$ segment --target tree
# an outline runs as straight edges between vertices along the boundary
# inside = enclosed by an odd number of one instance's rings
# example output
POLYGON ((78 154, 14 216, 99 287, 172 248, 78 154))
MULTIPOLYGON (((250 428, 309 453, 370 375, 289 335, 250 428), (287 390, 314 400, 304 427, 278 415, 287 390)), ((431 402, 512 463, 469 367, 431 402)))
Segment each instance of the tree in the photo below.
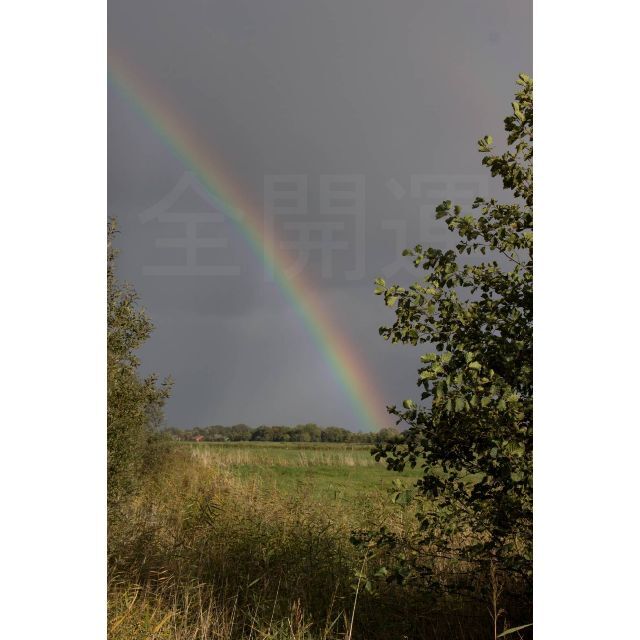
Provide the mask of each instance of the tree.
POLYGON ((296 425, 295 429, 298 434, 302 434, 300 437, 301 441, 310 442, 320 442, 321 438, 322 432, 319 426, 314 423, 308 423, 301 425, 296 425))
MULTIPOLYGON (((422 388, 421 401, 405 400, 402 408, 390 407, 390 413, 409 426, 400 442, 380 445, 374 450, 377 459, 384 459, 390 469, 401 470, 407 465, 423 467, 415 492, 424 499, 417 548, 488 568, 495 579, 496 571, 505 582, 515 578, 528 586, 531 573, 532 533, 532 289, 533 267, 533 81, 521 73, 511 115, 504 119, 508 150, 495 155, 490 135, 478 141, 483 163, 514 197, 506 203, 478 198, 473 205, 474 214, 463 214, 461 208, 445 200, 435 212, 459 238, 455 250, 441 250, 419 246, 404 252, 425 275, 422 280, 408 286, 388 285, 378 278, 376 291, 395 312, 395 324, 379 329, 384 339, 392 342, 436 347, 422 356, 417 385, 422 388)), ((430 580, 423 553, 417 551, 409 555, 412 575, 430 580)), ((387 532, 381 531, 376 539, 379 544, 398 544, 387 532)))
POLYGON ((395 428, 390 427, 386 427, 379 430, 374 436, 374 441, 378 444, 384 444, 396 442, 400 441, 402 437, 400 432, 395 428))
POLYGON ((262 425, 253 431, 251 438, 254 441, 273 441, 273 433, 270 427, 262 425))
POLYGON ((252 429, 248 425, 244 424, 237 424, 229 427, 229 436, 232 441, 250 440, 251 438, 252 429))
POLYGON ((113 238, 118 229, 114 220, 110 220, 108 226, 107 301, 107 322, 108 328, 107 357, 107 442, 108 464, 108 504, 110 509, 120 503, 135 490, 149 460, 154 458, 153 446, 155 429, 162 424, 162 407, 169 394, 171 383, 169 379, 158 385, 157 375, 141 377, 138 372, 140 361, 134 353, 148 338, 154 327, 144 311, 138 307, 138 296, 131 286, 119 282, 114 271, 117 252, 113 246, 113 238))
POLYGON ((321 442, 330 442, 337 443, 348 442, 350 438, 350 433, 345 429, 338 427, 332 426, 324 428, 321 432, 321 442))

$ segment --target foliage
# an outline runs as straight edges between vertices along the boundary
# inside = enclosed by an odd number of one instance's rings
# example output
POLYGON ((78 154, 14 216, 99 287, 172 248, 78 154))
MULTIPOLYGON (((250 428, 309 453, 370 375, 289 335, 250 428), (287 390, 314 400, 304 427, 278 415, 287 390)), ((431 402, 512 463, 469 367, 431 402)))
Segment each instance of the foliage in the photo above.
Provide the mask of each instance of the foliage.
POLYGON ((142 474, 151 467, 158 464, 165 442, 153 432, 162 423, 162 407, 169 393, 171 383, 168 379, 159 385, 155 375, 141 377, 138 372, 140 361, 134 353, 149 336, 154 327, 144 311, 138 307, 138 296, 130 286, 119 282, 114 271, 117 252, 113 246, 113 239, 117 229, 116 221, 110 220, 108 226, 107 303, 108 339, 107 439, 108 461, 108 498, 110 510, 134 491, 142 474))
POLYGON ((343 428, 334 426, 321 427, 313 423, 299 424, 293 427, 281 425, 272 426, 262 425, 254 429, 244 424, 239 424, 228 427, 220 425, 214 425, 206 427, 196 427, 192 429, 180 429, 173 427, 165 428, 166 433, 179 440, 192 440, 201 436, 202 441, 225 441, 236 442, 245 441, 268 442, 320 442, 343 443, 357 443, 370 444, 389 441, 399 438, 399 433, 396 429, 386 428, 376 432, 353 432, 343 428))
POLYGON ((412 345, 432 344, 436 351, 422 354, 418 377, 422 403, 406 399, 402 408, 390 407, 390 412, 409 425, 401 442, 379 446, 375 453, 377 459, 384 459, 390 469, 401 470, 407 465, 423 468, 415 490, 422 499, 419 536, 405 544, 384 530, 367 537, 368 543, 403 549, 403 572, 398 579, 417 578, 431 582, 432 565, 424 559, 427 548, 431 557, 448 557, 460 561, 460 573, 471 564, 500 572, 504 583, 516 577, 527 584, 531 573, 532 530, 532 314, 533 238, 533 81, 521 73, 511 116, 504 119, 508 149, 500 155, 494 154, 490 135, 478 141, 483 163, 514 197, 507 203, 477 198, 471 215, 445 200, 435 212, 459 238, 455 250, 441 250, 419 246, 404 252, 425 275, 421 280, 407 287, 386 284, 382 279, 376 280, 376 291, 395 312, 395 324, 379 330, 385 340, 412 345))
MULTIPOLYGON (((355 600, 355 588, 364 563, 361 554, 348 541, 352 526, 372 526, 384 520, 391 531, 401 533, 405 527, 417 528, 416 521, 397 511, 386 496, 387 470, 370 456, 366 446, 320 443, 277 444, 254 442, 175 446, 164 472, 143 485, 112 532, 109 580, 109 637, 113 640, 218 638, 222 640, 294 638, 337 640, 348 638, 355 600), (293 471, 291 478, 280 472, 293 471)), ((363 579, 357 599, 352 638, 375 640, 402 638, 479 640, 488 637, 491 625, 485 606, 452 598, 437 602, 424 591, 391 585, 381 590, 363 579)), ((381 564, 374 558, 366 566, 375 573, 381 564)), ((516 625, 528 620, 517 618, 516 625)))

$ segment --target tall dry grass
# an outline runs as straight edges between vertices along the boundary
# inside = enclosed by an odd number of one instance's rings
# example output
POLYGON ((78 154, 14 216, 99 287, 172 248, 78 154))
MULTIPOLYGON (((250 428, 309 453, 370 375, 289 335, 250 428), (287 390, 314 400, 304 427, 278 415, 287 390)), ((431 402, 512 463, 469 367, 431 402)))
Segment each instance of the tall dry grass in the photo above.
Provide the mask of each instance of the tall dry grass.
MULTIPOLYGON (((360 576, 364 556, 348 540, 353 526, 375 526, 383 523, 396 530, 413 526, 414 519, 405 511, 392 508, 385 494, 369 497, 366 504, 328 503, 297 495, 279 493, 257 476, 239 478, 231 468, 244 455, 241 449, 221 455, 210 449, 184 447, 177 449, 164 471, 147 483, 133 501, 119 512, 110 514, 109 549, 109 638, 115 640, 170 639, 174 640, 301 639, 461 639, 487 638, 490 627, 488 613, 453 599, 431 598, 430 594, 391 585, 369 593, 360 576)), ((322 458, 323 452, 304 452, 304 463, 324 461, 328 465, 338 462, 322 458)), ((367 574, 375 572, 375 561, 371 559, 367 574)))
POLYGON ((327 446, 288 447, 279 443, 274 446, 266 446, 256 447, 205 443, 201 445, 191 445, 191 451, 193 456, 205 465, 210 465, 220 468, 230 468, 242 465, 273 466, 280 467, 307 467, 324 466, 345 468, 356 467, 373 467, 380 466, 370 455, 370 447, 347 448, 339 445, 327 446))

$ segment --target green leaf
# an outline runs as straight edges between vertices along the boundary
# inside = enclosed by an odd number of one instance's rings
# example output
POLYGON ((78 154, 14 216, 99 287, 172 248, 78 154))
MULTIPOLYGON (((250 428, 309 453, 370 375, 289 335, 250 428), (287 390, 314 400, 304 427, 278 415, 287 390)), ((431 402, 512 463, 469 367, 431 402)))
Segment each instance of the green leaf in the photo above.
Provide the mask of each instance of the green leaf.
POLYGON ((533 188, 532 81, 525 75, 519 76, 512 110, 503 121, 507 148, 502 154, 493 151, 494 139, 489 135, 478 140, 482 166, 510 192, 507 199, 475 199, 472 212, 463 211, 458 203, 445 201, 436 208, 436 215, 454 236, 447 250, 426 246, 407 252, 416 270, 415 282, 406 284, 407 288, 379 286, 394 307, 395 323, 381 332, 384 339, 405 345, 429 344, 419 349, 418 381, 423 401, 433 400, 416 411, 401 407, 395 416, 410 423, 409 433, 400 442, 384 445, 384 457, 391 469, 422 468, 422 477, 414 490, 428 501, 427 515, 420 519, 420 538, 413 538, 403 561, 415 569, 421 549, 434 543, 461 559, 484 560, 488 543, 498 552, 499 561, 529 570, 531 565, 530 530, 531 524, 532 376, 533 188), (460 532, 477 530, 478 536, 461 539, 460 532), (475 477, 461 486, 460 479, 469 471, 475 477), (504 492, 504 500, 491 500, 495 491, 504 492), (498 254, 509 256, 515 261, 497 261, 498 254), (493 524, 501 523, 498 534, 493 524))
POLYGON ((524 121, 524 116, 521 111, 518 103, 513 101, 512 105, 512 109, 513 107, 514 114, 520 121, 524 121))

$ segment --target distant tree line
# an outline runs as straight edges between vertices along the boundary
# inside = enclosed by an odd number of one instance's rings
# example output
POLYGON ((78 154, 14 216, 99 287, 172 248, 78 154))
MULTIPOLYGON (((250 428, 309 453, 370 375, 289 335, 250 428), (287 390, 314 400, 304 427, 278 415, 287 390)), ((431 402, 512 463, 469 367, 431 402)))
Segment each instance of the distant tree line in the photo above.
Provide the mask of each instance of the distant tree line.
POLYGON ((238 424, 230 426, 217 425, 202 427, 197 427, 187 430, 174 427, 170 427, 164 430, 175 439, 187 441, 201 440, 206 441, 227 441, 231 442, 246 441, 281 442, 316 442, 339 443, 356 443, 373 444, 381 442, 397 442, 401 436, 398 430, 390 428, 386 428, 376 432, 353 432, 343 428, 334 426, 321 427, 313 423, 307 423, 294 426, 261 426, 253 428, 245 424, 238 424))

